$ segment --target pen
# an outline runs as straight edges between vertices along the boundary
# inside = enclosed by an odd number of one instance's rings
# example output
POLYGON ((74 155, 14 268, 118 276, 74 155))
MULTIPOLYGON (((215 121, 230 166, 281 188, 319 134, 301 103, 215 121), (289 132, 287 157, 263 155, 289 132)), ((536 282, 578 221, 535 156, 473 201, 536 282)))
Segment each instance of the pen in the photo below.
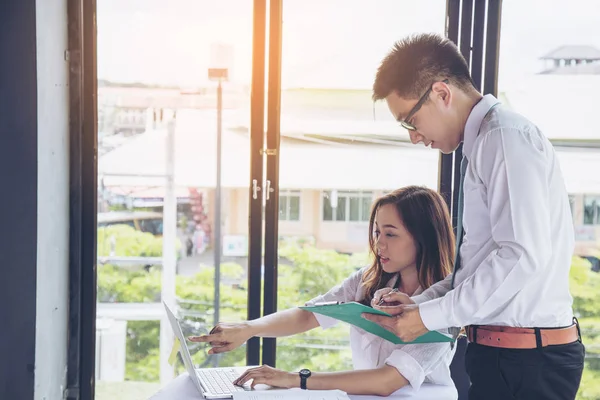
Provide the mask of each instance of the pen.
POLYGON ((383 297, 392 293, 398 292, 398 290, 399 289, 395 288, 393 289, 385 295, 383 295, 380 299, 380 301, 376 304, 379 306, 383 304, 384 300, 383 297))

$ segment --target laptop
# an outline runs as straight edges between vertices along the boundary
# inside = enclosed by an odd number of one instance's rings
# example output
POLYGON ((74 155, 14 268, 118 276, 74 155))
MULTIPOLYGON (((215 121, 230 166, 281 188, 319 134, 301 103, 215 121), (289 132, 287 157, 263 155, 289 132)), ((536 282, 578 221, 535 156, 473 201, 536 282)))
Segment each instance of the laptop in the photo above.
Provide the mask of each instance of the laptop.
POLYGON ((204 368, 198 369, 195 368, 188 348, 186 339, 183 334, 179 321, 171 310, 163 300, 164 306, 173 331, 175 335, 180 341, 180 353, 189 375, 196 387, 206 399, 229 399, 233 398, 233 393, 237 391, 245 391, 250 390, 250 384, 246 383, 243 387, 233 385, 233 381, 239 377, 243 372, 254 366, 236 367, 204 368))

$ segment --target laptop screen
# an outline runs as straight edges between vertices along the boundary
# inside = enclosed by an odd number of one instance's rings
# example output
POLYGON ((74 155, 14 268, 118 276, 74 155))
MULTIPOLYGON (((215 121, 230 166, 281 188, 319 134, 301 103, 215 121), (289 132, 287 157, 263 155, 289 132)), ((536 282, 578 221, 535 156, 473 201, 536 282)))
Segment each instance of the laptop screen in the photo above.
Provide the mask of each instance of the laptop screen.
MULTIPOLYGON (((188 348, 187 343, 178 320, 173 313, 166 303, 163 302, 169 320, 173 331, 175 335, 180 341, 180 352, 182 356, 185 366, 190 376, 197 386, 199 385, 193 362, 188 348)), ((198 387, 199 390, 202 391, 202 387, 198 387)))

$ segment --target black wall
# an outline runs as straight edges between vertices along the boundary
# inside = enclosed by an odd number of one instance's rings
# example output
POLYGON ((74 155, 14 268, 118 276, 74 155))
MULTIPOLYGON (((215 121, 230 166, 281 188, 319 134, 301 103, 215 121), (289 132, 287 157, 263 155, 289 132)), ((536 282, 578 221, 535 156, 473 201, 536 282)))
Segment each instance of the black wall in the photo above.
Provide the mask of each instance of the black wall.
POLYGON ((34 398, 34 383, 36 316, 37 215, 37 90, 36 67, 36 0, 1 0, 0 5, 0 399, 13 399, 26 400, 34 398))

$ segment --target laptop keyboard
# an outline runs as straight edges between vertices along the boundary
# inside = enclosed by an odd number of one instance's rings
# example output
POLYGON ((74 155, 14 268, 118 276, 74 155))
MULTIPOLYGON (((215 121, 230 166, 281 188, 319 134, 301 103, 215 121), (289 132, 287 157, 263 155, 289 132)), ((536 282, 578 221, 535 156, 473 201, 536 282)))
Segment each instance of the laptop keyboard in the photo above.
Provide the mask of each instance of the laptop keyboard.
POLYGON ((210 369, 204 369, 196 370, 197 375, 202 383, 211 394, 225 395, 235 393, 233 392, 249 390, 249 387, 242 387, 233 385, 232 382, 241 375, 233 368, 212 368, 210 369))

